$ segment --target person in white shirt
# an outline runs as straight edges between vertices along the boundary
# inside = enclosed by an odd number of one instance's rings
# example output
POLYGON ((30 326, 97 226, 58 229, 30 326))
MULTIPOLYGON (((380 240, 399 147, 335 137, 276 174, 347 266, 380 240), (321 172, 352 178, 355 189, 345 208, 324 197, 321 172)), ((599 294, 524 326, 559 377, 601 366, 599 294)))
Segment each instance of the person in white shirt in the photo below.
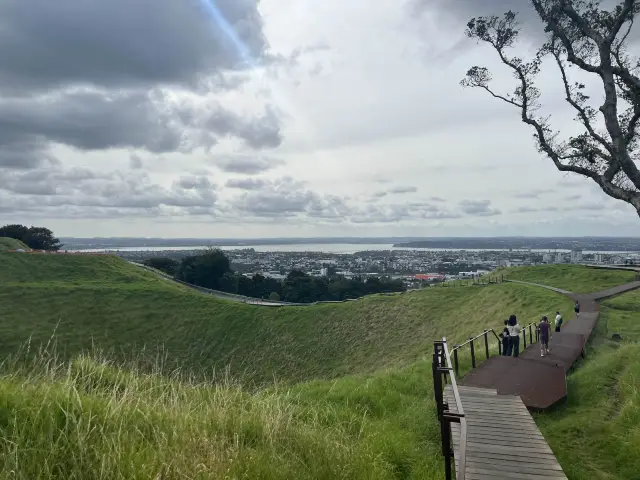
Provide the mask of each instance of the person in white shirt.
POLYGON ((517 319, 515 315, 511 315, 509 319, 509 326, 508 326, 510 338, 510 343, 511 347, 510 349, 513 353, 514 358, 519 356, 520 336, 522 330, 520 325, 518 324, 517 319))
POLYGON ((560 332, 563 321, 563 319, 559 311, 557 313, 556 311, 555 324, 555 332, 560 332))

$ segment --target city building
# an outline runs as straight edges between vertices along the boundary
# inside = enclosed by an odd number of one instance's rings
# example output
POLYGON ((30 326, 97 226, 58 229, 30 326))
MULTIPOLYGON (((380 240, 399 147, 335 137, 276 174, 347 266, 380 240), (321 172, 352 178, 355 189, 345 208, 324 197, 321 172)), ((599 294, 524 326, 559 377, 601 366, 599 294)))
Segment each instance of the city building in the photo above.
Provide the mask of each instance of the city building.
POLYGON ((582 263, 583 253, 581 249, 573 249, 571 252, 571 263, 582 263))

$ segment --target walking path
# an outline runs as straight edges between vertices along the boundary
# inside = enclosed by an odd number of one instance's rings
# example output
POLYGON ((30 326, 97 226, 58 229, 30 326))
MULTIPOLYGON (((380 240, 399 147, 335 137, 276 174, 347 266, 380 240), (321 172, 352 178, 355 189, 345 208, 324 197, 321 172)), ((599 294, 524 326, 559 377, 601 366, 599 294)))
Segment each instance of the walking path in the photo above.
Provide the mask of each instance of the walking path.
MULTIPOLYGON (((640 280, 591 294, 577 294, 545 285, 516 281, 522 283, 549 289, 563 294, 580 302, 581 310, 579 317, 566 323, 560 332, 554 333, 549 345, 551 354, 541 358, 537 343, 524 350, 518 358, 500 356, 492 357, 464 377, 460 382, 459 392, 467 423, 465 480, 505 480, 510 479, 533 480, 558 480, 567 478, 552 451, 533 420, 527 408, 546 409, 566 396, 566 373, 580 356, 584 354, 584 349, 599 316, 597 301, 640 288, 640 280), (504 418, 509 417, 508 425, 504 418)), ((456 470, 460 444, 460 425, 452 424, 452 432, 456 470)), ((457 412, 451 387, 447 387, 445 394, 451 412, 457 412)))
POLYGON ((549 407, 566 396, 566 373, 580 356, 584 354, 585 347, 593 329, 598 321, 599 315, 597 300, 607 298, 640 288, 640 280, 591 294, 577 294, 553 287, 529 282, 509 280, 512 282, 531 285, 559 292, 581 303, 581 311, 579 317, 564 324, 561 332, 554 333, 550 341, 550 355, 541 358, 538 347, 524 349, 518 358, 499 356, 490 358, 463 378, 460 384, 475 387, 496 389, 499 394, 518 395, 527 407, 542 409, 549 407))
MULTIPOLYGON (((567 478, 551 449, 533 420, 521 399, 517 396, 497 395, 497 390, 465 387, 460 386, 459 391, 467 425, 467 432, 465 480, 490 480, 516 479, 559 480, 567 478)), ((452 436, 457 469, 457 453, 460 442, 460 424, 452 424, 452 436)), ((452 412, 457 413, 456 404, 451 387, 445 388, 445 398, 452 412)))

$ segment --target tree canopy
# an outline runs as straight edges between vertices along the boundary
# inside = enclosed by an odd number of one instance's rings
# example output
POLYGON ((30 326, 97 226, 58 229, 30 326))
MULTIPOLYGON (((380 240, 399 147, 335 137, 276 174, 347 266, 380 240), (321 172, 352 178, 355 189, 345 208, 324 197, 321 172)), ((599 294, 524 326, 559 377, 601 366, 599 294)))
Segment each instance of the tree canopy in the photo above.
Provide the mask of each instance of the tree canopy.
POLYGON ((520 32, 516 13, 509 11, 501 17, 494 16, 474 18, 468 22, 466 33, 469 37, 488 44, 496 51, 502 63, 510 69, 517 82, 512 94, 496 92, 490 85, 492 75, 486 67, 472 66, 461 83, 465 87, 479 88, 518 109, 523 122, 532 127, 539 151, 549 157, 559 171, 575 173, 590 178, 609 196, 632 205, 640 216, 640 171, 636 162, 640 161, 640 61, 630 53, 628 44, 634 25, 635 16, 640 12, 640 0, 624 0, 609 10, 601 6, 603 2, 595 0, 530 0, 543 25, 548 38, 529 61, 509 54, 509 49, 516 45, 520 32), (575 112, 581 131, 574 135, 563 136, 554 130, 548 118, 539 113, 541 92, 536 86, 535 81, 543 61, 548 58, 556 64, 560 83, 564 91, 566 101, 575 112), (585 80, 590 77, 597 81, 601 105, 593 106, 585 80), (581 80, 574 79, 570 68, 577 72, 581 80))
POLYGON ((56 251, 63 247, 58 238, 54 236, 52 231, 43 227, 28 227, 18 224, 11 224, 0 227, 0 237, 7 237, 22 241, 30 248, 36 250, 41 250, 56 251))

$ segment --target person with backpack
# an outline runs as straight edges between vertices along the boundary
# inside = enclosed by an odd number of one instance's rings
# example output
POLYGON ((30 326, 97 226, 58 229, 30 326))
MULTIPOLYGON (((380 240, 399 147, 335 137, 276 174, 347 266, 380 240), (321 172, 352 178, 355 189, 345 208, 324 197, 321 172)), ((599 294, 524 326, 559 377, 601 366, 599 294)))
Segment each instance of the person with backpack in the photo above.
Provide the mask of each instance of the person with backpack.
POLYGON ((509 326, 508 327, 510 339, 510 347, 509 351, 513 353, 513 357, 519 357, 520 336, 522 329, 518 323, 515 315, 511 315, 508 322, 509 326))
POLYGON ((541 351, 541 356, 543 357, 549 354, 549 345, 550 333, 551 331, 547 316, 543 316, 540 323, 538 327, 541 351))
POLYGON ((563 323, 563 320, 562 316, 559 311, 556 312, 555 323, 555 332, 559 332, 561 331, 561 327, 563 323))
POLYGON ((502 341, 502 350, 501 354, 504 356, 511 356, 511 348, 510 335, 508 327, 508 320, 504 320, 504 326, 503 331, 499 334, 502 341))
POLYGON ((580 309, 580 305, 578 301, 576 301, 574 307, 574 311, 576 315, 576 319, 577 318, 579 317, 580 309))

